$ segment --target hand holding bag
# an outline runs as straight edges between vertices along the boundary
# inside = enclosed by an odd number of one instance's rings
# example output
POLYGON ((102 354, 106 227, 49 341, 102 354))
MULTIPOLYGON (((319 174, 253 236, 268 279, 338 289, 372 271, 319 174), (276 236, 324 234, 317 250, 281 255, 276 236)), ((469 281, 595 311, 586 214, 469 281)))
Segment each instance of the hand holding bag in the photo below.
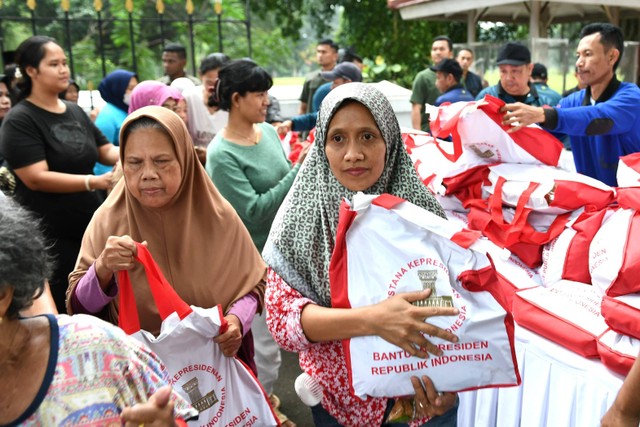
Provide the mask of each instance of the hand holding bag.
POLYGON ((353 308, 374 305, 399 293, 432 288, 431 297, 419 303, 433 307, 458 307, 460 315, 429 317, 428 323, 450 331, 459 336, 460 342, 453 343, 434 337, 428 339, 443 348, 445 354, 424 359, 416 357, 378 336, 364 336, 343 340, 343 347, 353 393, 357 396, 391 397, 414 394, 410 377, 428 375, 438 391, 458 391, 489 387, 517 385, 520 381, 513 345, 513 323, 510 313, 503 309, 501 289, 486 253, 501 250, 475 232, 459 227, 440 217, 392 195, 372 196, 356 194, 351 210, 344 202, 341 209, 335 247, 330 266, 330 275, 332 307, 353 308))
POLYGON ((224 356, 219 346, 212 340, 228 327, 220 306, 207 309, 187 305, 177 294, 165 278, 146 247, 136 242, 138 252, 136 258, 144 267, 152 294, 162 320, 161 331, 158 337, 141 329, 131 282, 127 270, 118 271, 119 293, 119 327, 145 344, 160 357, 170 374, 169 381, 175 390, 200 412, 198 420, 189 422, 189 426, 220 426, 235 425, 275 426, 279 424, 272 411, 265 392, 248 368, 237 358, 224 356))

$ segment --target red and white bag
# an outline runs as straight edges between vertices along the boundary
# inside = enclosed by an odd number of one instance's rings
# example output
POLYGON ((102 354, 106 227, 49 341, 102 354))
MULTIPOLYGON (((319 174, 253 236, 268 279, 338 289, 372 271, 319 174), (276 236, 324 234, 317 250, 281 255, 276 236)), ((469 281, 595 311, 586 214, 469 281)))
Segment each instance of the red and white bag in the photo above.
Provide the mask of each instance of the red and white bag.
POLYGON ((587 206, 584 212, 568 224, 564 231, 555 239, 544 246, 543 253, 543 262, 540 272, 543 278, 545 286, 549 286, 563 279, 584 283, 591 283, 591 277, 589 271, 589 253, 591 242, 603 223, 614 211, 610 209, 599 210, 591 206, 587 206))
POLYGON ((545 164, 557 167, 563 146, 553 135, 536 125, 531 125, 521 129, 517 132, 507 133, 511 126, 502 126, 503 114, 499 110, 506 104, 500 99, 487 95, 482 101, 460 102, 441 107, 430 113, 431 122, 430 127, 431 131, 435 137, 446 138, 451 134, 454 145, 453 161, 458 161, 464 152, 467 158, 464 163, 470 165, 505 163, 545 164))
POLYGON ((403 130, 403 139, 405 147, 410 156, 421 179, 438 199, 444 209, 464 211, 463 202, 470 198, 481 197, 481 188, 488 173, 486 165, 468 164, 463 160, 453 162, 453 143, 437 139, 426 133, 415 131, 403 130))
POLYGON ((640 239, 640 188, 619 188, 617 193, 618 203, 622 207, 615 212, 601 225, 590 246, 589 267, 592 283, 601 295, 618 296, 640 292, 640 247, 637 243, 640 239))
POLYGON ((640 186, 640 153, 633 153, 619 158, 618 168, 616 175, 617 182, 619 187, 636 187, 640 186))
POLYGON ((598 358, 597 343, 597 338, 609 328, 600 313, 600 305, 601 299, 592 286, 581 283, 563 280, 548 288, 538 287, 516 292, 513 302, 513 316, 518 324, 585 357, 598 358))
POLYGON ((332 306, 342 308, 363 307, 378 303, 399 293, 431 288, 433 294, 421 304, 428 306, 457 307, 461 312, 456 316, 428 317, 427 322, 457 334, 461 341, 453 343, 433 337, 428 339, 445 350, 443 356, 424 359, 415 357, 378 336, 358 337, 342 341, 353 393, 357 396, 391 397, 414 394, 410 377, 428 374, 438 391, 457 391, 496 386, 516 385, 520 382, 513 345, 513 325, 511 316, 498 302, 500 296, 493 293, 497 284, 494 271, 485 253, 496 246, 479 237, 479 233, 461 228, 440 217, 392 195, 369 196, 359 193, 354 197, 352 209, 343 202, 330 271, 332 306))
POLYGON ((542 263, 542 246, 555 238, 560 234, 571 217, 572 213, 568 212, 562 215, 548 214, 537 212, 526 206, 531 195, 540 184, 534 182, 530 183, 528 187, 520 196, 515 208, 504 207, 501 196, 502 188, 506 181, 502 176, 496 181, 494 193, 485 200, 479 199, 470 200, 466 206, 470 208, 468 216, 470 228, 480 231, 493 242, 500 246, 508 249, 516 255, 529 267, 536 268, 542 263), (535 227, 537 222, 547 228, 535 227))
POLYGON ((603 296, 601 309, 603 317, 609 326, 615 331, 635 338, 640 339, 640 294, 630 294, 616 297, 603 296))
POLYGON ((559 168, 543 165, 503 164, 489 167, 490 172, 488 178, 492 185, 485 187, 490 194, 496 194, 496 184, 501 178, 505 181, 501 188, 501 197, 504 204, 514 207, 518 205, 521 195, 534 183, 538 184, 526 202, 525 207, 534 211, 558 215, 581 208, 587 205, 591 205, 600 210, 615 201, 615 192, 613 188, 593 178, 581 174, 568 172, 559 168))
POLYGON ((213 339, 227 328, 220 305, 207 309, 188 305, 180 298, 167 281, 146 247, 136 243, 138 252, 136 259, 144 266, 149 284, 162 321, 160 336, 155 337, 147 331, 141 330, 132 286, 127 270, 118 272, 119 286, 119 326, 127 333, 145 344, 160 357, 169 372, 172 388, 199 410, 199 419, 187 422, 191 426, 255 425, 274 426, 280 425, 269 404, 268 397, 251 371, 237 357, 226 357, 213 339))
POLYGON ((600 358, 603 364, 612 370, 622 375, 626 376, 633 365, 640 351, 640 340, 609 330, 598 338, 597 345, 600 358))

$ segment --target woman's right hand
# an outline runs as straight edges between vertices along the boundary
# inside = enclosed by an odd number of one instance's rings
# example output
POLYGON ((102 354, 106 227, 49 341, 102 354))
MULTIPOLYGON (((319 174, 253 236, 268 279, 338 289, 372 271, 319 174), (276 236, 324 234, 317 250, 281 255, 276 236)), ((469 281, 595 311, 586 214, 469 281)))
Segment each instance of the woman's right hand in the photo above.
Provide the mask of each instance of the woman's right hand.
POLYGON ((458 308, 436 307, 417 307, 410 303, 427 298, 430 294, 430 290, 398 294, 377 304, 370 306, 370 313, 367 319, 374 334, 399 347, 414 356, 428 358, 428 352, 439 356, 444 352, 428 340, 423 334, 453 342, 457 342, 458 338, 453 334, 445 330, 425 322, 428 317, 439 316, 453 316, 459 313, 458 308))
POLYGON ((109 236, 102 252, 95 261, 95 269, 101 285, 107 286, 114 274, 121 270, 128 270, 133 268, 135 264, 135 255, 137 255, 137 248, 134 240, 128 235, 122 236, 109 236))
POLYGON ((91 189, 96 190, 109 190, 114 186, 113 179, 113 172, 108 172, 101 175, 94 176, 90 176, 89 182, 91 189))

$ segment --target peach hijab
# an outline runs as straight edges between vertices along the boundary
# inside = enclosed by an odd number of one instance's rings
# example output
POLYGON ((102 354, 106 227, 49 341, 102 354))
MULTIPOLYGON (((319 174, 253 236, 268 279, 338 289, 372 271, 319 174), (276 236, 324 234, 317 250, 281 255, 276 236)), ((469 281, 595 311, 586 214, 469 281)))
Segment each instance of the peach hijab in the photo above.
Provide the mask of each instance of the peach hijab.
MULTIPOLYGON (((234 209, 219 193, 198 160, 187 128, 178 115, 168 109, 157 106, 147 106, 129 115, 122 126, 120 136, 120 160, 124 164, 127 142, 123 137, 128 127, 139 118, 148 117, 158 122, 167 132, 173 142, 182 173, 182 181, 176 194, 168 204, 160 208, 154 209, 143 207, 128 190, 125 179, 121 179, 102 206, 96 211, 84 234, 82 245, 75 269, 70 275, 68 296, 81 278, 101 253, 109 236, 129 235, 137 242, 147 241, 150 252, 166 277, 183 300, 189 304, 208 308, 220 303, 225 313, 233 302, 252 291, 262 300, 266 268, 246 229, 234 209)), ((142 266, 138 264, 130 273, 142 328, 153 333, 159 333, 161 323, 142 266)), ((108 320, 117 324, 117 297, 108 307, 108 313, 101 313, 108 320)), ((135 132, 127 137, 135 138, 135 132)))

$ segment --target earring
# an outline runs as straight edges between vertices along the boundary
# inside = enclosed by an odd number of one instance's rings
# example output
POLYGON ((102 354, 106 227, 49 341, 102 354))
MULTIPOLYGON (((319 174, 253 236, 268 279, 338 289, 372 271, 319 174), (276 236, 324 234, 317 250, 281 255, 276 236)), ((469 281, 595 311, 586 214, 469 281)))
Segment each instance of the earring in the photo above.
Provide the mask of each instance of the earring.
POLYGON ((4 317, 0 316, 0 324, 2 324, 3 318, 4 317))

